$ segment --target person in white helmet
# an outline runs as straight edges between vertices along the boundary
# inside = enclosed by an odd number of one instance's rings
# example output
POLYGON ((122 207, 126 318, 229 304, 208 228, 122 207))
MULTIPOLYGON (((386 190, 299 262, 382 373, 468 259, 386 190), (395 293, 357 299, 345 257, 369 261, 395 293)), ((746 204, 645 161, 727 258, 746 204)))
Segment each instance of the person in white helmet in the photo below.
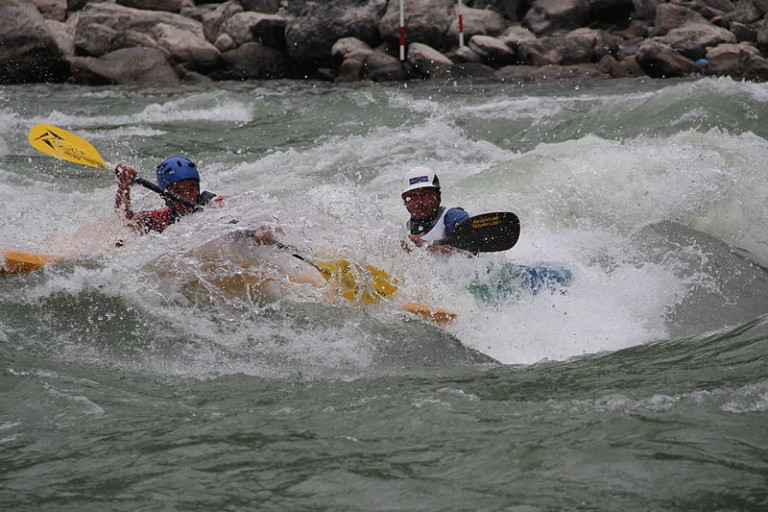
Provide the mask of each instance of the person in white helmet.
MULTIPOLYGON (((463 209, 458 207, 448 208, 441 206, 441 193, 439 180, 435 172, 428 167, 419 166, 410 169, 403 177, 403 190, 401 196, 407 209, 411 216, 406 225, 409 241, 418 246, 428 242, 441 240, 450 235, 455 226, 469 218, 469 214, 463 209)), ((459 250, 448 246, 428 246, 428 250, 435 252, 451 253, 459 250)), ((412 249, 411 245, 403 240, 402 246, 409 253, 412 249)))

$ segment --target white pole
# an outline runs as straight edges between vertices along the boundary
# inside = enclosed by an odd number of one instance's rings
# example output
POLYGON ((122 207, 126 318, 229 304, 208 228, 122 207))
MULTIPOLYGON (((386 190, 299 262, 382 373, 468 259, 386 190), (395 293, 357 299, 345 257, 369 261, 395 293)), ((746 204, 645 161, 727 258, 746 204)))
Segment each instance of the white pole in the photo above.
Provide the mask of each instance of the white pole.
POLYGON ((459 46, 462 47, 464 46, 464 29, 463 22, 462 5, 462 1, 458 0, 457 5, 458 26, 459 36, 459 46))
POLYGON ((400 0, 400 25, 399 30, 400 52, 400 61, 405 61, 405 36, 404 13, 404 0, 400 0))

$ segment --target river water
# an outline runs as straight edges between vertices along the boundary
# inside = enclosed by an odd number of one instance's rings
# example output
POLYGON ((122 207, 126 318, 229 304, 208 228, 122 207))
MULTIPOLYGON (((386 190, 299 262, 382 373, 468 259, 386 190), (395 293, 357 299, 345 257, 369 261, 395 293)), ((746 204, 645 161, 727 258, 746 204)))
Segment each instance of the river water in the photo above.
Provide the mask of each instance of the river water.
MULTIPOLYGON (((7 510, 284 510, 553 511, 558 510, 755 511, 768 509, 768 214, 768 85, 709 78, 683 81, 616 80, 591 84, 545 85, 422 83, 336 87, 321 83, 251 82, 165 89, 55 85, 0 86, 0 249, 69 256, 33 273, 0 277, 0 508, 7 510), (30 127, 49 123, 83 136, 110 162, 131 164, 148 180, 164 157, 184 154, 199 163, 203 188, 225 195, 224 205, 183 219, 163 233, 135 238, 112 213, 115 184, 110 172, 53 159, 34 150, 26 140, 30 127), (406 213, 399 196, 403 171, 414 165, 431 165, 440 175, 444 204, 477 213, 510 209, 522 219, 521 241, 505 253, 449 260, 400 249, 406 213), (285 280, 301 262, 275 248, 253 249, 245 266, 272 279, 270 288, 221 291, 221 261, 204 270, 194 250, 235 230, 265 226, 301 254, 316 259, 361 261, 399 280, 396 298, 371 305, 322 298, 313 286, 285 280), (532 265, 551 261, 572 271, 573 283, 534 294, 521 290, 487 302, 466 289, 478 269, 510 262, 532 265), (435 326, 401 310, 408 300, 454 311, 459 317, 447 326, 435 326)), ((162 201, 136 185, 132 197, 137 208, 157 208, 162 201)))

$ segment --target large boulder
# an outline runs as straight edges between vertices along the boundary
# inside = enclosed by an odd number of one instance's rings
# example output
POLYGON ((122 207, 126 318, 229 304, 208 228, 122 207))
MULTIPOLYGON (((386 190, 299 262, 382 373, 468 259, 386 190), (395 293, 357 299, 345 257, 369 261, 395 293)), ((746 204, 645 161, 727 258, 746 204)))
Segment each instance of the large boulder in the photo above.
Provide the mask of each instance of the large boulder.
POLYGON ((46 20, 53 20, 61 22, 66 21, 66 0, 33 0, 31 1, 46 20))
POLYGON ((740 78, 744 73, 744 63, 748 56, 754 56, 761 57, 759 50, 753 46, 747 43, 741 43, 737 44, 723 44, 713 47, 707 48, 705 57, 707 61, 705 73, 712 75, 725 75, 740 78))
POLYGON ((236 13, 224 23, 223 31, 227 33, 238 46, 248 42, 258 41, 265 45, 280 49, 286 49, 285 30, 287 22, 285 18, 281 16, 250 11, 236 13))
POLYGON ((188 64, 189 68, 195 70, 209 70, 216 66, 220 57, 220 53, 218 49, 199 35, 164 23, 159 23, 151 33, 156 43, 156 47, 164 52, 172 62, 188 64))
POLYGON ((500 14, 506 19, 514 21, 519 21, 519 16, 521 16, 530 5, 530 0, 475 0, 472 4, 475 9, 492 10, 500 14))
POLYGON ((748 54, 743 56, 741 64, 743 69, 742 78, 748 80, 760 81, 763 82, 768 81, 768 60, 760 56, 748 54))
POLYGON ((363 80, 383 81, 404 80, 408 77, 403 65, 398 59, 382 51, 372 48, 364 42, 355 38, 350 37, 341 39, 334 44, 331 51, 334 63, 338 63, 338 72, 336 82, 349 82, 363 80))
POLYGON ((598 61, 605 55, 618 53, 618 45, 607 36, 606 32, 585 28, 579 28, 561 36, 544 37, 537 39, 520 42, 518 50, 518 57, 522 63, 539 66, 552 65, 571 65, 598 61))
POLYGON ((72 62, 72 78, 79 83, 94 85, 149 85, 154 86, 175 85, 180 82, 179 78, 167 61, 164 53, 159 50, 151 48, 125 48, 107 54, 99 58, 91 57, 73 57, 72 62))
POLYGON ((635 11, 635 7, 632 0, 589 0, 590 12, 589 17, 591 22, 605 23, 620 26, 626 26, 634 17, 635 11))
POLYGON ((185 0, 116 0, 116 3, 127 7, 144 10, 152 10, 173 12, 178 13, 185 4, 185 0))
POLYGON ((523 19, 523 25, 527 26, 534 33, 539 36, 552 34, 558 31, 575 29, 584 26, 589 19, 590 5, 588 0, 535 0, 523 19))
POLYGON ((516 63, 517 59, 515 52, 499 39, 490 36, 482 35, 474 35, 469 42, 469 48, 482 58, 482 62, 494 67, 500 67, 516 63))
POLYGON ((205 38, 211 43, 215 43, 221 35, 225 32, 224 28, 228 20, 244 10, 242 6, 237 0, 230 0, 219 5, 207 13, 203 14, 202 19, 203 30, 205 38))
POLYGON ((678 27, 691 23, 699 24, 708 22, 700 13, 681 5, 669 3, 665 3, 659 5, 656 9, 655 14, 654 31, 653 35, 661 36, 678 27))
POLYGON ((757 47, 764 53, 768 53, 768 18, 764 18, 762 21, 757 24, 757 35, 756 39, 757 43, 757 47))
POLYGON ((85 55, 98 57, 107 52, 134 45, 129 43, 137 40, 156 48, 155 39, 153 35, 158 24, 166 24, 189 32, 200 39, 204 39, 202 24, 195 20, 173 13, 158 11, 145 11, 108 3, 95 3, 87 5, 80 13, 77 24, 75 41, 78 52, 85 55))
POLYGON ((640 46, 636 54, 636 58, 637 62, 646 74, 654 78, 660 78, 681 77, 689 75, 694 72, 699 71, 699 66, 670 47, 658 41, 652 39, 645 42, 640 46))
MULTIPOLYGON (((455 38, 449 36, 449 29, 455 16, 456 0, 412 0, 404 3, 405 33, 406 44, 418 42, 440 49, 455 46, 457 42, 455 38)), ((389 2, 379 24, 379 30, 383 38, 392 42, 397 42, 399 38, 400 23, 399 18, 399 2, 389 2)))
POLYGON ((335 80, 338 82, 354 82, 362 80, 364 76, 365 64, 369 55, 375 52, 368 44, 354 37, 348 37, 338 40, 332 47, 331 54, 334 67, 339 69, 335 80))
POLYGON ((633 20, 637 21, 652 22, 655 18, 657 7, 665 1, 663 0, 633 0, 633 20))
POLYGON ((414 73, 423 78, 448 78, 453 64, 449 58, 435 49, 422 43, 411 43, 408 48, 407 59, 414 73))
POLYGON ((75 23, 66 22, 66 23, 57 21, 52 19, 47 19, 46 23, 60 51, 65 58, 70 57, 75 55, 75 45, 74 41, 75 35, 75 23))
MULTIPOLYGON (((464 8, 461 12, 462 14, 464 39, 467 41, 475 35, 499 36, 506 28, 507 23, 501 15, 495 11, 483 9, 464 8)), ((459 33, 459 23, 458 16, 453 16, 449 27, 448 36, 449 40, 458 41, 459 33)))
POLYGON ((158 49, 164 52, 169 59, 176 63, 184 63, 191 69, 205 70, 211 68, 217 63, 220 53, 218 49, 204 38, 203 23, 190 18, 169 12, 139 10, 115 4, 98 3, 88 5, 78 15, 75 38, 76 51, 81 55, 98 57, 122 48, 141 47, 158 49))
POLYGON ((334 65, 339 66, 345 60, 349 58, 357 58, 363 60, 371 53, 374 51, 372 47, 363 41, 353 37, 347 37, 337 40, 332 47, 331 54, 334 65))
POLYGON ((597 64, 598 68, 616 78, 638 77, 646 74, 640 66, 638 65, 634 55, 618 59, 611 55, 604 55, 597 64))
POLYGON ((69 74, 69 66, 63 58, 61 50, 44 19, 33 4, 26 0, 1 0, 0 5, 0 83, 17 83, 51 81, 58 82, 66 80, 69 74))
POLYGON ((280 5, 280 0, 240 0, 244 10, 272 14, 278 12, 280 5))
POLYGON ((666 35, 656 38, 660 42, 667 45, 687 57, 694 61, 704 57, 707 47, 715 46, 725 43, 737 43, 736 38, 731 32, 721 27, 716 26, 708 22, 693 23, 689 22, 679 27, 670 30, 666 35))
POLYGON ((211 75, 215 78, 233 80, 254 79, 296 78, 297 76, 289 59, 285 52, 267 46, 257 42, 249 42, 235 49, 223 53, 221 58, 224 68, 211 75))
POLYGON ((336 41, 345 37, 354 37, 374 46, 380 42, 378 24, 386 4, 386 0, 339 0, 332 2, 296 1, 288 4, 289 19, 285 31, 286 46, 290 57, 305 69, 315 69, 329 66, 331 59, 331 49, 336 41))

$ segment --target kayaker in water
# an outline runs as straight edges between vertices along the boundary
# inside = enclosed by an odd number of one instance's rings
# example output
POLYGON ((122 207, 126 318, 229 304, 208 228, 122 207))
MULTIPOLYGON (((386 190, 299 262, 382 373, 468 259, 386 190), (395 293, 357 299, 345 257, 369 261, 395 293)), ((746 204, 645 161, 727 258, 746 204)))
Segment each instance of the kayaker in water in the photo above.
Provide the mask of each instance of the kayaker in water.
MULTIPOLYGON (((420 166, 409 169, 403 176, 403 190, 401 196, 407 210, 411 215, 406 225, 406 229, 408 233, 408 241, 403 240, 401 244, 404 250, 410 253, 413 249, 413 245, 422 246, 430 242, 441 240, 450 235, 455 226, 469 218, 469 214, 463 209, 459 207, 447 208, 441 205, 441 192, 439 179, 436 174, 431 168, 424 166, 420 166)), ((447 245, 427 245, 427 250, 444 254, 452 254, 458 252, 470 254, 447 245)))
MULTIPOLYGON (((170 197, 164 197, 167 207, 158 209, 134 212, 131 208, 130 188, 136 179, 137 171, 129 166, 120 163, 116 168, 118 187, 115 199, 115 209, 122 212, 131 225, 142 235, 151 231, 161 232, 184 216, 198 211, 201 206, 221 205, 223 197, 207 191, 200 192, 200 175, 196 164, 185 157, 170 157, 156 167, 157 184, 162 188, 194 204, 190 206, 170 197)), ((248 231, 250 237, 258 244, 270 245, 275 243, 274 234, 268 227, 263 226, 248 231)), ((116 244, 121 247, 122 242, 116 244)))
MULTIPOLYGON (((134 182, 138 172, 131 167, 120 163, 116 168, 118 186, 115 198, 115 209, 124 213, 125 217, 135 229, 143 234, 153 230, 161 232, 184 216, 194 212, 197 209, 169 197, 165 197, 166 207, 154 210, 146 210, 136 213, 131 208, 130 187, 134 182)), ((164 189, 200 206, 221 201, 222 197, 207 191, 200 193, 200 176, 196 164, 184 157, 173 157, 165 160, 156 168, 157 184, 164 189)))

